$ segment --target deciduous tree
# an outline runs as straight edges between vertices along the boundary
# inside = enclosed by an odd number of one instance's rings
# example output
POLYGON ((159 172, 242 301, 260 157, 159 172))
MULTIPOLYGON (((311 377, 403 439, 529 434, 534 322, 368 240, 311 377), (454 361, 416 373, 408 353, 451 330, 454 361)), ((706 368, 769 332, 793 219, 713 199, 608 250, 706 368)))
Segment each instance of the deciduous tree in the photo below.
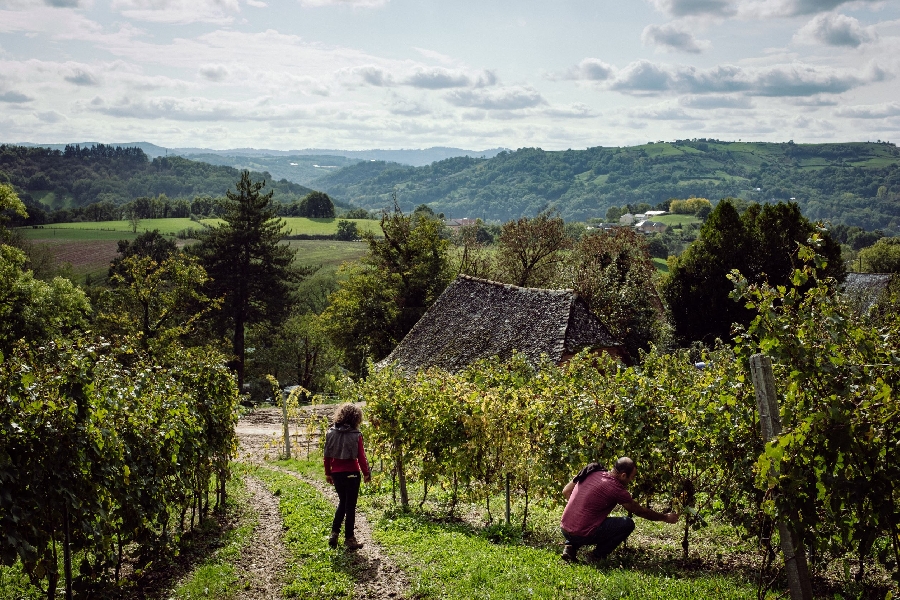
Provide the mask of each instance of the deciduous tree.
POLYGON ((501 230, 497 255, 497 267, 501 280, 522 287, 548 287, 556 279, 557 269, 571 243, 565 231, 565 226, 561 217, 543 213, 532 219, 525 217, 505 223, 501 230))
MULTIPOLYGON (((677 341, 684 346, 698 340, 710 344, 717 338, 725 340, 731 337, 733 322, 747 326, 754 317, 754 312, 728 297, 732 287, 727 277, 732 269, 737 269, 753 283, 767 281, 774 286, 787 284, 797 261, 797 250, 818 228, 802 216, 796 204, 759 205, 754 203, 740 216, 731 199, 723 199, 711 212, 696 241, 679 257, 670 264, 670 273, 664 282, 662 292, 671 313, 677 341)), ((827 267, 822 269, 822 275, 843 279, 844 268, 840 258, 840 246, 823 232, 820 252, 827 260, 827 267)))
POLYGON ((368 232, 362 234, 368 245, 368 251, 360 267, 345 270, 346 278, 331 298, 331 303, 323 315, 335 343, 345 354, 348 368, 361 373, 368 357, 375 360, 385 357, 412 327, 448 284, 450 275, 447 251, 449 242, 442 237, 443 222, 420 213, 404 215, 396 204, 394 210, 383 215, 380 222, 383 238, 368 232))

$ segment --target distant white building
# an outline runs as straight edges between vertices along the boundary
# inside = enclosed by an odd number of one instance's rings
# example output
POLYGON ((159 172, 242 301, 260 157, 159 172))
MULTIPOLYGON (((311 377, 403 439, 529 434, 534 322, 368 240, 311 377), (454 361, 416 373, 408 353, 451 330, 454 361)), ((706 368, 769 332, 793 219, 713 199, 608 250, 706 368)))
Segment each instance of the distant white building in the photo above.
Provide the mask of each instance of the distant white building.
POLYGON ((667 214, 667 211, 661 210, 655 210, 651 211, 646 211, 645 215, 646 215, 647 218, 657 217, 662 215, 667 214))
POLYGON ((624 213, 619 219, 619 223, 623 225, 632 225, 635 221, 635 215, 631 213, 624 213))
POLYGON ((660 222, 647 220, 642 220, 635 225, 635 229, 642 233, 660 233, 665 231, 667 227, 665 224, 660 222))

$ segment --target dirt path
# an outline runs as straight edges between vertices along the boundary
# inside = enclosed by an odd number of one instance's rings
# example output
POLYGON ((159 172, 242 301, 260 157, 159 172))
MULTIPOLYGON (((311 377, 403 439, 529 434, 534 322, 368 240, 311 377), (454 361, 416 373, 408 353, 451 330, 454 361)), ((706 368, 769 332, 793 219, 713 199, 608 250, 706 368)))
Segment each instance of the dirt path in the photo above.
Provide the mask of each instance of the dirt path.
MULTIPOLYGON (((383 600, 402 598, 408 596, 408 581, 405 575, 373 540, 370 525, 364 514, 357 512, 355 532, 358 541, 363 543, 364 547, 354 553, 355 568, 360 572, 356 585, 355 597, 364 599, 383 600)), ((256 411, 239 422, 237 428, 240 443, 238 460, 250 464, 256 464, 300 479, 316 488, 333 504, 337 505, 337 497, 332 487, 321 481, 309 479, 295 472, 266 463, 266 459, 273 458, 278 454, 279 447, 267 447, 275 436, 281 433, 280 416, 276 409, 266 409, 262 411, 256 411)), ((314 407, 320 410, 332 411, 333 407, 314 407)), ((281 521, 279 516, 276 522, 280 525, 281 521)))
POLYGON ((278 500, 260 480, 249 476, 244 479, 251 506, 257 515, 258 523, 253 532, 250 544, 244 549, 236 566, 242 586, 235 597, 239 600, 276 600, 281 598, 282 579, 285 569, 286 553, 281 536, 282 530, 278 500))

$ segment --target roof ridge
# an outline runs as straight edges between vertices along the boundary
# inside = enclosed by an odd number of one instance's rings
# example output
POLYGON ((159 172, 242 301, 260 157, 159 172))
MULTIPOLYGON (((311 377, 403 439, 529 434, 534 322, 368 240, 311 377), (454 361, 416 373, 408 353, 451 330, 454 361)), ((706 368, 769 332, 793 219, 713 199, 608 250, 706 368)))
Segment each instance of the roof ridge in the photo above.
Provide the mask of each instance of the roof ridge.
POLYGON ((574 289, 570 288, 543 288, 519 286, 517 285, 473 276, 461 273, 457 276, 457 280, 462 279, 480 283, 484 283, 500 287, 508 288, 512 288, 524 290, 529 290, 553 292, 563 292, 578 295, 574 289))

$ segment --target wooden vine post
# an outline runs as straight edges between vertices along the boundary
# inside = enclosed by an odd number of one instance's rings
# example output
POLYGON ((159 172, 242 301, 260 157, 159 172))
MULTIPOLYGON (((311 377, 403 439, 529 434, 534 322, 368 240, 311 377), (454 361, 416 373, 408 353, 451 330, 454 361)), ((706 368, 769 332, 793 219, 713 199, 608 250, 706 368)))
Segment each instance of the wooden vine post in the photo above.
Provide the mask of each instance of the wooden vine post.
MULTIPOLYGON (((782 430, 779 405, 775 389, 775 381, 770 358, 762 354, 756 354, 750 357, 751 373, 759 412, 762 437, 767 442, 779 435, 782 430)), ((791 600, 814 600, 804 546, 795 532, 783 518, 777 523, 789 586, 791 600)))
POLYGON ((283 400, 283 424, 284 436, 285 456, 286 460, 291 458, 291 446, 289 430, 288 411, 288 400, 291 394, 285 394, 281 393, 283 400))

